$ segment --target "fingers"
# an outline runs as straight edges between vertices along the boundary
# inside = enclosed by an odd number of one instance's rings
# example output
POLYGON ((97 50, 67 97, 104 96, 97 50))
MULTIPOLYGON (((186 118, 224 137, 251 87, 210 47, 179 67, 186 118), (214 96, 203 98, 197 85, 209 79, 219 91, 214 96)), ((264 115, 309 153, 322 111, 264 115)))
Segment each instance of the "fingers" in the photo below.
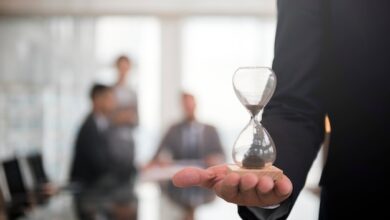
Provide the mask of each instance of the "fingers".
POLYGON ((275 185, 273 180, 271 177, 267 176, 263 176, 259 178, 259 181, 256 187, 256 194, 259 201, 262 205, 263 206, 267 206, 277 204, 279 201, 278 197, 277 197, 273 191, 275 185))
POLYGON ((292 185, 290 180, 285 176, 284 176, 279 180, 275 182, 271 178, 267 176, 264 176, 259 178, 259 182, 258 182, 256 190, 259 201, 264 206, 266 206, 278 204, 284 200, 291 194, 292 190, 292 185))
POLYGON ((224 179, 228 172, 228 168, 226 164, 221 164, 223 165, 219 165, 213 166, 208 168, 207 170, 213 173, 214 175, 215 173, 215 181, 219 181, 223 179, 224 179))
POLYGON ((208 170, 204 170, 199 168, 194 168, 190 167, 182 170, 177 173, 173 176, 172 180, 175 186, 180 187, 202 186, 204 186, 208 185, 208 182, 215 177, 214 173, 208 170))
POLYGON ((219 165, 211 167, 206 170, 198 168, 186 168, 175 174, 172 180, 177 187, 184 187, 199 186, 207 188, 212 188, 218 196, 226 200, 226 201, 242 205, 251 206, 266 206, 278 204, 287 198, 292 193, 292 182, 284 175, 276 183, 270 176, 265 176, 259 177, 251 173, 241 176, 237 173, 231 172, 229 174, 227 165, 219 165))
POLYGON ((227 201, 229 202, 233 202, 234 200, 238 195, 238 187, 240 183, 240 177, 239 175, 235 173, 230 173, 232 174, 227 175, 224 180, 220 182, 215 185, 214 190, 215 190, 217 195, 223 198, 227 201))
POLYGON ((245 192, 249 190, 254 189, 258 182, 258 177, 252 174, 245 174, 247 175, 243 175, 240 182, 240 192, 245 192))
MULTIPOLYGON (((246 174, 241 176, 236 173, 230 173, 221 181, 214 185, 214 189, 218 196, 229 202, 243 205, 256 206, 267 206, 277 204, 281 202, 285 198, 275 194, 274 189, 276 186, 272 178, 268 176, 259 177, 253 174, 246 174)), ((281 187, 285 187, 283 183, 281 187)))
POLYGON ((246 174, 241 177, 239 188, 240 199, 239 200, 240 204, 248 204, 257 203, 256 186, 257 185, 259 180, 257 176, 253 174, 246 174))
POLYGON ((276 195, 277 195, 284 198, 288 197, 292 192, 293 188, 292 184, 289 178, 284 175, 283 176, 283 177, 275 183, 274 191, 276 195))
POLYGON ((272 191, 274 187, 274 181, 268 176, 263 176, 259 178, 259 181, 257 187, 257 191, 259 195, 262 195, 270 193, 270 191, 272 191))

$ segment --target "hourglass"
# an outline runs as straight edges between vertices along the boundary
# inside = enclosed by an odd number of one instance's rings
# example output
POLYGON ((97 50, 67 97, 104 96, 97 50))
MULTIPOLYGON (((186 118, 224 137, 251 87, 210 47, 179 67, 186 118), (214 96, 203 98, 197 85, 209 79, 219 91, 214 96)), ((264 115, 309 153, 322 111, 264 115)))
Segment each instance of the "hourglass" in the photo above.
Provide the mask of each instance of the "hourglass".
POLYGON ((235 93, 240 101, 249 112, 251 117, 249 122, 239 135, 233 147, 233 158, 236 165, 229 165, 230 172, 235 172, 241 175, 247 173, 252 173, 258 176, 268 175, 275 180, 280 178, 282 175, 282 171, 276 167, 272 165, 276 158, 276 151, 274 142, 269 134, 260 122, 263 109, 272 96, 276 86, 276 77, 272 69, 264 67, 241 67, 234 73, 233 80, 233 85, 235 93))

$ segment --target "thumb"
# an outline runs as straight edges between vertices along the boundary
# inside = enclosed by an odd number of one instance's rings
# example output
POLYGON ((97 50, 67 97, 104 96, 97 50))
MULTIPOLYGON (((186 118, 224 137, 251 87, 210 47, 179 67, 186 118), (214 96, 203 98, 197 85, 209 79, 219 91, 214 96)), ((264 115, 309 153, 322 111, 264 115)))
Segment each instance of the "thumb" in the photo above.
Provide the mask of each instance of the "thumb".
POLYGON ((207 170, 202 169, 198 168, 190 167, 182 170, 178 172, 173 176, 172 181, 175 186, 180 187, 202 186, 205 186, 211 179, 215 177, 215 175, 211 172, 207 170))

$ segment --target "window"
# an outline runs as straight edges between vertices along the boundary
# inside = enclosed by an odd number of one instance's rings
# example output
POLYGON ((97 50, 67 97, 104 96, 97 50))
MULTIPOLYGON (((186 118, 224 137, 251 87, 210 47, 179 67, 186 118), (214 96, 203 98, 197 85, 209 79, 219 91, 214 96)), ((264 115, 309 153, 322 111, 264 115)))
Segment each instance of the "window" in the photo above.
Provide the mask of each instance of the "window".
MULTIPOLYGON (((200 119, 218 127, 228 155, 230 154, 235 139, 249 120, 249 115, 238 100, 234 93, 231 80, 234 72, 239 66, 271 66, 273 55, 273 49, 276 21, 272 18, 240 17, 192 17, 184 20, 182 32, 182 48, 183 52, 182 81, 182 85, 184 89, 194 93, 197 97, 198 103, 198 115, 200 119)), ((232 159, 229 155, 227 159, 232 159)))
POLYGON ((129 83, 137 93, 139 102, 140 124, 137 134, 136 158, 139 163, 145 163, 149 159, 159 140, 160 116, 160 52, 160 36, 159 23, 157 19, 152 17, 131 17, 109 16, 107 17, 101 17, 96 20, 95 47, 95 53, 97 64, 97 68, 96 80, 108 83, 113 83, 116 78, 115 59, 120 55, 124 54, 129 56, 133 61, 134 66, 129 76, 129 83))

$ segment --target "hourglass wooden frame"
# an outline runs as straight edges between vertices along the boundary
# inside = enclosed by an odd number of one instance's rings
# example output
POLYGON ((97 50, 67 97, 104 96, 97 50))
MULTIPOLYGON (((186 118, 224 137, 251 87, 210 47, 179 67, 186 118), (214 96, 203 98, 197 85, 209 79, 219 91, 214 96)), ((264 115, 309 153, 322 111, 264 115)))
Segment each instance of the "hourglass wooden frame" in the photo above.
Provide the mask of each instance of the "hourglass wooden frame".
POLYGON ((234 145, 232 155, 235 163, 228 166, 230 172, 234 172, 243 175, 249 173, 255 174, 259 177, 265 175, 270 177, 275 180, 282 178, 283 171, 273 165, 273 163, 276 158, 276 150, 275 145, 271 137, 265 128, 261 125, 261 117, 263 109, 273 95, 276 85, 276 77, 272 69, 265 67, 239 67, 233 75, 233 88, 239 100, 249 112, 251 117, 249 122, 239 135, 234 145))

